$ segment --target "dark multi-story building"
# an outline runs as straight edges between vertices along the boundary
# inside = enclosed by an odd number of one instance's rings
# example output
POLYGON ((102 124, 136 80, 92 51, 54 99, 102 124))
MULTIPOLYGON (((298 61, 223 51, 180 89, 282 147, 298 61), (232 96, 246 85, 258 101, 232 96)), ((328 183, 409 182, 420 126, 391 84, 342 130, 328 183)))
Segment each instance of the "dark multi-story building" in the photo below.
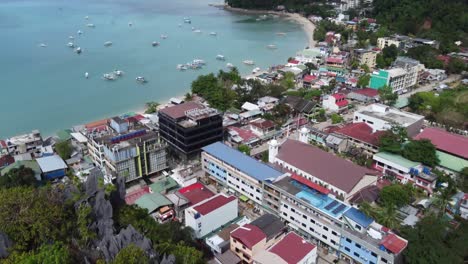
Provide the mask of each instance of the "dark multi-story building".
POLYGON ((160 135, 168 144, 171 149, 182 159, 186 160, 200 153, 201 148, 215 142, 223 140, 222 117, 218 111, 195 102, 188 102, 182 104, 169 107, 160 110, 158 115, 159 117, 159 129, 160 135))

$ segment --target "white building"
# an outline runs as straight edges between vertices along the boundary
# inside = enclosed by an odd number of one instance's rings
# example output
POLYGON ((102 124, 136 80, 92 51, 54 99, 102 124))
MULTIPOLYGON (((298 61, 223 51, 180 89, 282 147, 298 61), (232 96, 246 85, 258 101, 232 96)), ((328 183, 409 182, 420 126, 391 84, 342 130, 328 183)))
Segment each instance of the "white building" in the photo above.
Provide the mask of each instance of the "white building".
POLYGON ((198 239, 202 237, 233 220, 238 217, 238 200, 233 196, 225 196, 224 194, 220 194, 203 201, 189 208, 185 209, 185 226, 191 227, 195 231, 195 235, 198 239))
POLYGON ((34 129, 31 133, 16 136, 6 139, 5 142, 7 147, 8 153, 14 156, 23 154, 28 153, 32 154, 34 156, 40 156, 40 150, 43 144, 43 140, 39 131, 34 129))
POLYGON ((394 124, 401 126, 406 129, 409 136, 411 137, 419 133, 424 121, 424 116, 419 115, 407 112, 381 104, 376 103, 368 106, 354 113, 353 123, 363 122, 368 124, 373 130, 373 132, 380 130, 387 130, 391 129, 394 124))
POLYGON ((384 37, 382 38, 378 38, 377 41, 377 47, 381 49, 383 49, 392 45, 394 45, 398 48, 403 44, 398 40, 394 38, 384 37))
POLYGON ((345 95, 340 93, 336 93, 336 94, 325 96, 322 101, 322 105, 324 109, 329 110, 327 111, 337 112, 345 110, 348 106, 348 102, 345 95))

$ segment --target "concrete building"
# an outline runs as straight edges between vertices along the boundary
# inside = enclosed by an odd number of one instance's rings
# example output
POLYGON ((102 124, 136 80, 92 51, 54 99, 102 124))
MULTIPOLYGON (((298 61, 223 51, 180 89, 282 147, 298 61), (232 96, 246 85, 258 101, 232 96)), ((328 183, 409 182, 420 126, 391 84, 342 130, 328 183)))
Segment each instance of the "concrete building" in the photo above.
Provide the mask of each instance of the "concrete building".
POLYGON ((317 255, 317 250, 316 246, 305 240, 293 232, 290 232, 284 237, 279 241, 268 249, 264 250, 257 254, 253 256, 254 264, 269 264, 273 263, 278 264, 312 264, 316 263, 317 255))
POLYGON ((400 41, 396 39, 389 37, 383 37, 377 39, 377 47, 381 49, 383 49, 392 45, 394 45, 398 48, 400 49, 404 47, 404 44, 400 41))
POLYGON ((361 122, 359 123, 354 123, 348 124, 334 131, 334 133, 342 135, 347 137, 349 144, 370 154, 378 153, 379 144, 379 140, 381 136, 386 132, 382 131, 374 131, 367 123, 361 122))
POLYGON ((389 230, 367 217, 361 212, 351 207, 346 203, 336 199, 329 190, 305 178, 295 175, 288 177, 282 177, 272 182, 264 182, 265 193, 264 198, 264 205, 268 210, 277 214, 293 229, 314 243, 328 249, 328 253, 350 262, 361 263, 400 263, 403 249, 407 246, 407 241, 395 235, 389 230), (395 243, 399 244, 397 248, 391 246, 395 243), (387 241, 392 238, 392 242, 387 241))
POLYGON ((262 187, 262 182, 268 180, 272 180, 284 174, 268 165, 257 160, 237 150, 231 148, 220 142, 216 142, 203 148, 201 157, 203 170, 210 179, 219 185, 230 189, 241 196, 243 200, 249 199, 258 204, 262 203, 263 194, 262 187))
POLYGON ((362 122, 366 123, 371 127, 374 132, 381 130, 388 130, 392 128, 392 125, 397 125, 401 126, 406 129, 409 136, 413 136, 419 133, 419 132, 422 127, 424 119, 424 116, 419 115, 407 112, 381 104, 375 103, 364 108, 354 113, 353 123, 358 123, 362 122))
POLYGON ((23 154, 28 153, 35 157, 40 157, 41 153, 40 150, 43 144, 43 140, 41 135, 38 130, 34 130, 30 133, 16 136, 9 138, 5 140, 7 150, 10 154, 14 156, 23 154))
POLYGON ((201 148, 212 143, 223 139, 223 135, 222 118, 218 111, 212 108, 209 108, 201 104, 193 102, 189 102, 161 109, 158 113, 159 121, 159 127, 161 138, 165 140, 169 145, 171 150, 175 152, 181 159, 188 159, 195 156, 200 153, 201 148))
POLYGON ((430 169, 424 166, 420 163, 411 161, 399 155, 385 152, 379 152, 373 156, 374 164, 374 168, 378 170, 387 175, 395 177, 397 181, 401 182, 402 184, 411 183, 425 191, 428 195, 432 194, 436 186, 437 175, 431 173, 430 169))
POLYGON ((197 238, 201 238, 238 217, 238 201, 236 197, 232 196, 226 196, 223 194, 219 194, 215 196, 192 206, 192 207, 185 209, 185 226, 190 227, 193 229, 197 238))
POLYGON ((91 137, 88 145, 91 156, 98 166, 106 169, 107 173, 114 178, 118 176, 125 177, 127 182, 149 175, 153 175, 167 168, 166 153, 166 146, 160 142, 159 136, 156 132, 147 130, 143 127, 137 124, 132 125, 117 116, 109 120, 106 135, 99 137, 91 137))
POLYGON ((341 93, 335 93, 337 94, 327 95, 323 97, 322 104, 323 108, 329 111, 334 112, 340 112, 346 110, 348 107, 348 102, 345 95, 341 93))
POLYGON ((309 49, 305 49, 301 51, 299 51, 296 55, 295 60, 302 64, 308 63, 312 63, 317 65, 323 62, 326 53, 325 50, 323 50, 319 48, 311 48, 309 49))
MULTIPOLYGON (((376 173, 368 169, 361 167, 312 145, 299 141, 288 139, 281 145, 274 141, 270 142, 269 151, 269 162, 279 167, 283 170, 291 173, 295 177, 313 182, 315 185, 319 185, 328 192, 347 200, 360 190, 370 185, 375 185, 377 181, 376 173)), ((300 139, 302 140, 307 139, 306 135, 300 139)))
POLYGON ((357 49, 353 50, 353 58, 358 61, 359 65, 366 65, 370 68, 368 69, 374 69, 376 65, 376 62, 377 52, 373 50, 360 49, 357 49))
POLYGON ((53 180, 55 179, 64 177, 66 175, 66 171, 68 167, 61 157, 57 155, 52 155, 54 156, 48 156, 36 159, 37 162, 42 172, 42 178, 45 180, 53 180))

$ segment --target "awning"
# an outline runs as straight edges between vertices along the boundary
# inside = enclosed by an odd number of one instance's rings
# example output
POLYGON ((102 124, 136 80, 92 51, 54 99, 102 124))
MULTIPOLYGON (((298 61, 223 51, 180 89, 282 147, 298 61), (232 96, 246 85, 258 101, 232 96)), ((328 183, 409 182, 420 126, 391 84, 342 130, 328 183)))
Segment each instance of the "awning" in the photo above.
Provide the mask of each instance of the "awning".
POLYGON ((242 202, 246 202, 250 200, 249 199, 247 196, 243 195, 242 194, 239 198, 242 202))
POLYGON ((310 181, 305 178, 295 174, 294 173, 291 177, 292 179, 297 181, 319 192, 323 194, 328 194, 331 192, 328 189, 310 181))

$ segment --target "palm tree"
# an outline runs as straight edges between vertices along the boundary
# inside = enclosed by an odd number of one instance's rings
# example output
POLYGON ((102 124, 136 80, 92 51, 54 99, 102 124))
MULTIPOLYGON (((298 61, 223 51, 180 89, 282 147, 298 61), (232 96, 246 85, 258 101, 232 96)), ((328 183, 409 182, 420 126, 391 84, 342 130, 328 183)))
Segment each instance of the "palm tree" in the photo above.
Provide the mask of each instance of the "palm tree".
POLYGON ((442 216, 443 215, 448 204, 451 200, 452 193, 452 189, 450 186, 446 188, 441 190, 439 194, 435 197, 434 203, 440 211, 438 216, 442 216))
POLYGON ((372 205, 367 202, 361 202, 359 206, 359 210, 365 214, 366 215, 370 217, 375 218, 376 214, 376 210, 372 205))
POLYGON ((146 114, 149 114, 157 112, 157 108, 158 108, 160 104, 157 102, 148 102, 146 103, 146 107, 147 109, 145 111, 146 114))
POLYGON ((399 227, 400 223, 398 219, 397 218, 397 213, 396 208, 393 204, 389 204, 385 206, 380 208, 377 213, 376 218, 377 218, 377 222, 391 229, 395 229, 399 227))

